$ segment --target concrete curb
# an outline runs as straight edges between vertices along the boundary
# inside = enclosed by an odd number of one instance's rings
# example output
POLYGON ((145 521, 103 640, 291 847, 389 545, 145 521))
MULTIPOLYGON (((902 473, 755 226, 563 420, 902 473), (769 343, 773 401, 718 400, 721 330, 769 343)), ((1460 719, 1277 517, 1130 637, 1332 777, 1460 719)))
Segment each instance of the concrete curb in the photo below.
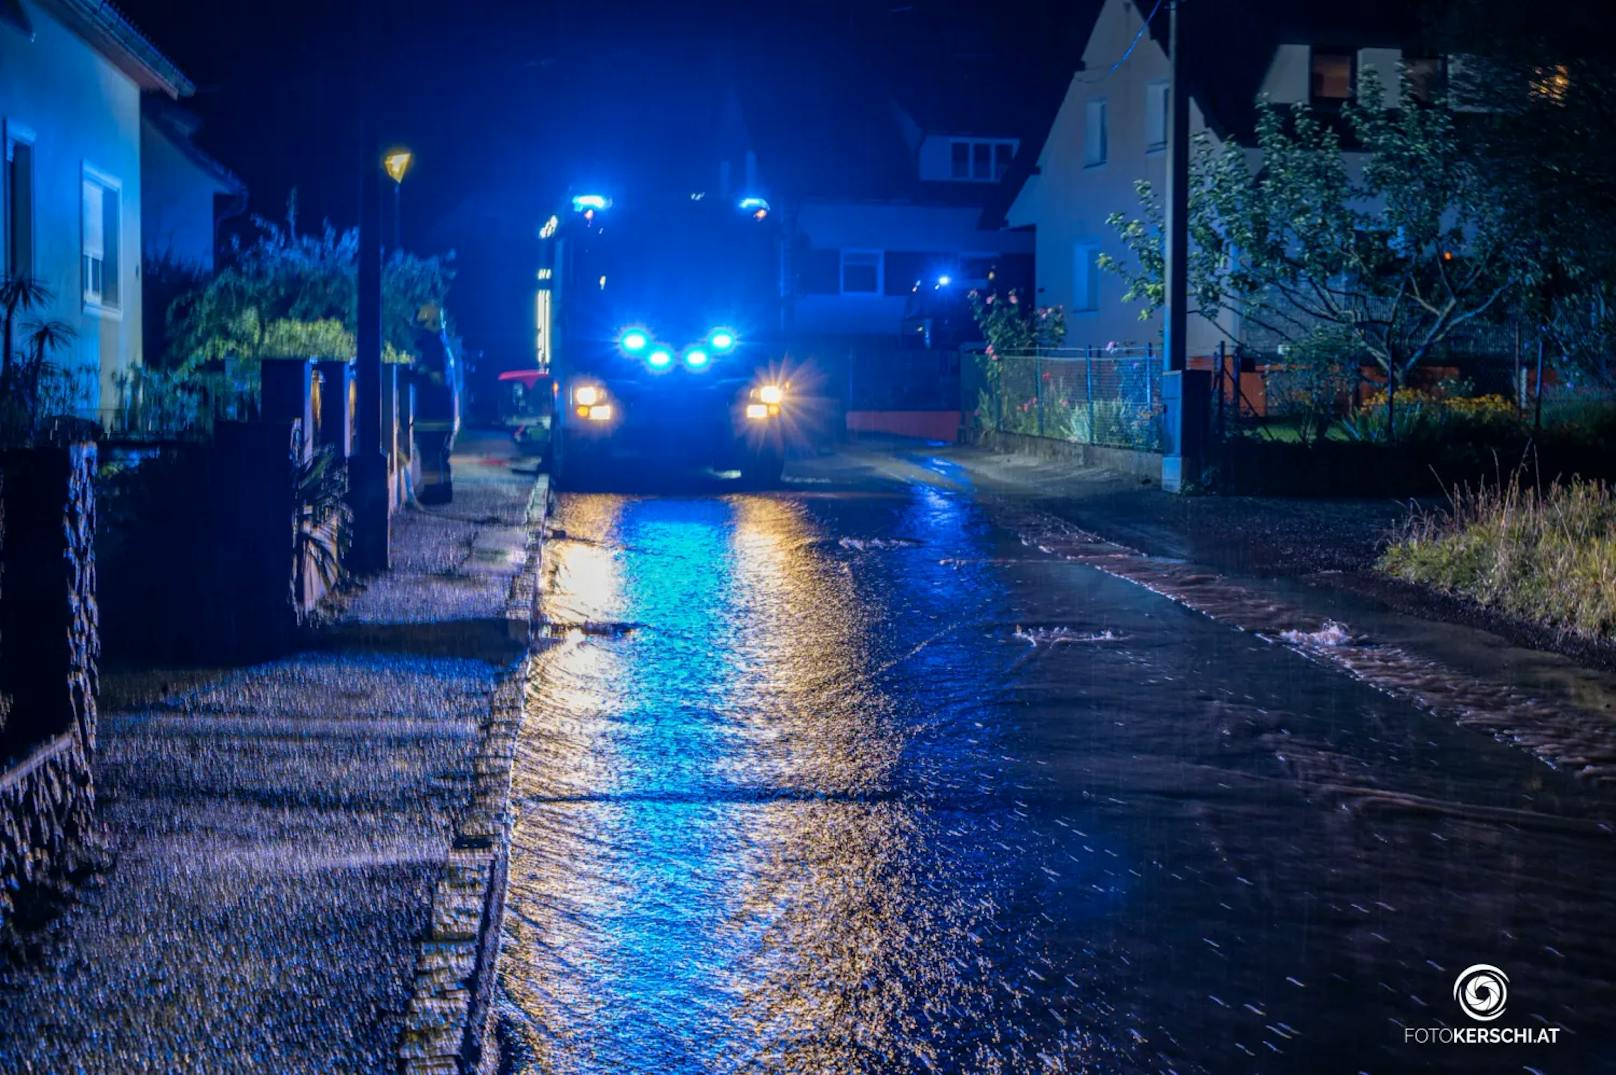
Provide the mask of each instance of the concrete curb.
POLYGON ((1104 468, 1135 478, 1160 482, 1162 453, 1158 452, 1072 442, 1051 438, 985 430, 975 442, 976 446, 999 453, 1020 454, 1042 459, 1073 461, 1085 466, 1104 468))
MULTIPOLYGON (((397 1070, 406 1075, 460 1075, 477 1072, 482 1066, 496 983, 512 821, 510 807, 512 771, 524 697, 534 662, 530 651, 496 686, 473 765, 473 801, 457 825, 450 856, 434 893, 429 933, 418 945, 414 986, 397 1047, 397 1070)), ((549 480, 541 475, 531 492, 523 523, 527 531, 524 563, 511 585, 504 614, 511 637, 530 648, 536 620, 543 527, 548 511, 549 480)))

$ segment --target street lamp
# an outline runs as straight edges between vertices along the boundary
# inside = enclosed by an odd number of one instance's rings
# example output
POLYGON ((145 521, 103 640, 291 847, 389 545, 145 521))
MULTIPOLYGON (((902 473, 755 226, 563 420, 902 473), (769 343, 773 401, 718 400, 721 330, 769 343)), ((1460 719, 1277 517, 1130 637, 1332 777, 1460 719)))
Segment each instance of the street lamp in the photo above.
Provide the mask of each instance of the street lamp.
POLYGON ((396 249, 402 250, 401 225, 401 190, 403 179, 413 163, 413 153, 407 148, 401 146, 388 149, 384 154, 382 160, 385 171, 394 182, 394 240, 396 249))

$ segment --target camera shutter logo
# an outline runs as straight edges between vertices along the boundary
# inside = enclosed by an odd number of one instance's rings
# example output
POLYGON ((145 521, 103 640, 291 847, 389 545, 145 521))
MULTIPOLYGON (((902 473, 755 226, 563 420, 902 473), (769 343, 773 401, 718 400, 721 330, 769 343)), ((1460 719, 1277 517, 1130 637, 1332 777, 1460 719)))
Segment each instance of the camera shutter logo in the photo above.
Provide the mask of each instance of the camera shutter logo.
POLYGON ((1453 991, 1455 999, 1465 1014, 1477 1021, 1492 1021, 1503 1014, 1507 998, 1508 976, 1499 968, 1486 964, 1476 964, 1465 969, 1456 978, 1453 991))

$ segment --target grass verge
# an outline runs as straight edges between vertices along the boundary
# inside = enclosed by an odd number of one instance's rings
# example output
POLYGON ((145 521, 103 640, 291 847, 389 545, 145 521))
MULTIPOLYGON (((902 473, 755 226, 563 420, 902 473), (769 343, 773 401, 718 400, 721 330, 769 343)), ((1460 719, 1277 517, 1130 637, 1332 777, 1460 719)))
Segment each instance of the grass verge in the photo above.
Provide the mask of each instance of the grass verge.
POLYGON ((1377 566, 1394 577, 1474 600, 1483 606, 1548 627, 1561 634, 1601 641, 1616 640, 1616 489, 1604 482, 1576 479, 1539 488, 1517 477, 1513 480, 1452 490, 1448 510, 1418 514, 1404 535, 1384 552, 1377 566))

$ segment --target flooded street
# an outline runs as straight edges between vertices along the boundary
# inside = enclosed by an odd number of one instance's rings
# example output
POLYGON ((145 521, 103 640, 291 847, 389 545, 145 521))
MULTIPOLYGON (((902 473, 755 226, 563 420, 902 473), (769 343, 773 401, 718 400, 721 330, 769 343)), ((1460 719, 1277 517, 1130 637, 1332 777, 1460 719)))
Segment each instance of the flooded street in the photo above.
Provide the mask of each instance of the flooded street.
POLYGON ((1414 632, 1448 663, 1375 660, 1376 645, 1359 636, 1340 660, 1320 656, 1337 635, 1241 620, 1274 602, 1184 573, 1158 585, 1148 562, 1124 570, 1002 491, 983 491, 956 464, 918 454, 867 452, 793 465, 785 490, 757 495, 707 487, 675 496, 560 493, 545 550, 542 610, 553 638, 540 655, 520 737, 499 1018, 507 1069, 519 1072, 1196 1071, 1613 1070, 1616 1039, 1609 1020, 1616 963, 1616 802, 1603 771, 1565 759, 1603 749, 1613 684, 1590 674, 1541 672, 1491 714, 1475 636, 1375 622, 1375 637, 1414 632), (1475 1025, 1454 1003, 1455 976, 1481 962, 1508 973, 1508 1008, 1496 1025, 1561 1028, 1554 1046, 1405 1044, 1405 1029, 1475 1025), (1540 712, 1561 723, 1552 736, 1500 735, 1540 712))

